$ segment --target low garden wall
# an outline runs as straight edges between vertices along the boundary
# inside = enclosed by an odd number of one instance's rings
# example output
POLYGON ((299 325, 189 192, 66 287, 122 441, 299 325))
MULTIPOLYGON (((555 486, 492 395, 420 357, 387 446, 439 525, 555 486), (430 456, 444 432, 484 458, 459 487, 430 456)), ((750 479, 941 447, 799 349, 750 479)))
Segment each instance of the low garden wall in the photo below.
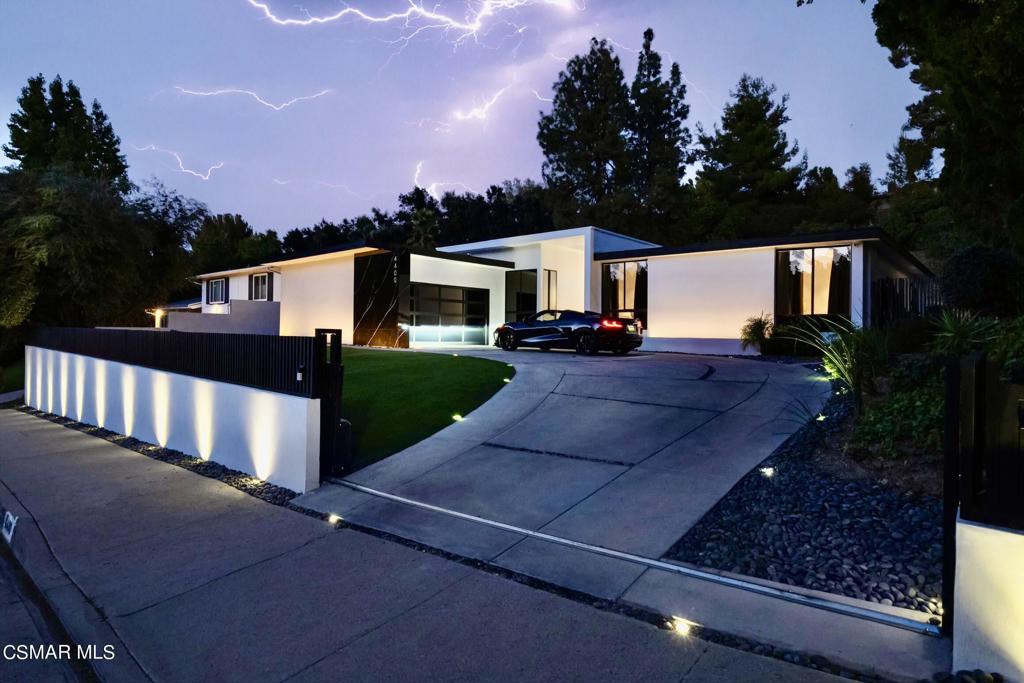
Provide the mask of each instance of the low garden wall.
POLYGON ((320 400, 186 375, 35 346, 25 346, 25 403, 34 408, 103 428, 224 465, 297 492, 309 491, 319 485, 320 400))
POLYGON ((998 671, 1009 681, 1024 681, 1024 532, 1016 531, 959 519, 957 523, 957 552, 955 589, 953 670, 975 670, 998 671))

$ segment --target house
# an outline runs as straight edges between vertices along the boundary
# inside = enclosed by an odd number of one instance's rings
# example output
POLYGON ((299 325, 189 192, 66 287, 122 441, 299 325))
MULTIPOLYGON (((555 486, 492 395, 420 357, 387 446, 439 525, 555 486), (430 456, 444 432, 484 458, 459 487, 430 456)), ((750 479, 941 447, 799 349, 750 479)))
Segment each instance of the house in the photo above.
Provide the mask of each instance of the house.
POLYGON ((174 329, 309 336, 318 328, 341 328, 345 343, 393 347, 490 343, 492 331, 502 323, 548 309, 593 310, 640 320, 645 331, 644 350, 729 354, 740 353, 739 333, 746 319, 766 312, 780 319, 804 315, 846 316, 858 324, 868 324, 893 307, 892 297, 881 303, 875 294, 881 281, 898 283, 899 303, 905 308, 921 308, 917 288, 932 275, 925 266, 875 227, 834 232, 666 247, 591 226, 428 249, 363 242, 341 245, 256 266, 201 275, 203 316, 170 313, 168 326, 174 329))

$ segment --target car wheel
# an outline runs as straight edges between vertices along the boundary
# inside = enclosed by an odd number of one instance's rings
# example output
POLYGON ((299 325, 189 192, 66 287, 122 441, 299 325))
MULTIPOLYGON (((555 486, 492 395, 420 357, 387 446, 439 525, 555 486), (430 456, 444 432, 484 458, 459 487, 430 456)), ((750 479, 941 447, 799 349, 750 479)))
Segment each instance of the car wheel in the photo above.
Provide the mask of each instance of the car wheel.
POLYGON ((551 350, 551 346, 549 345, 543 345, 539 346, 540 351, 546 352, 551 350))
POLYGON ((518 344, 513 333, 508 331, 501 333, 499 339, 500 345, 503 350, 510 351, 516 351, 518 344))
POLYGON ((582 355, 595 355, 598 351, 597 336, 591 331, 584 331, 579 334, 576 343, 576 352, 582 355))

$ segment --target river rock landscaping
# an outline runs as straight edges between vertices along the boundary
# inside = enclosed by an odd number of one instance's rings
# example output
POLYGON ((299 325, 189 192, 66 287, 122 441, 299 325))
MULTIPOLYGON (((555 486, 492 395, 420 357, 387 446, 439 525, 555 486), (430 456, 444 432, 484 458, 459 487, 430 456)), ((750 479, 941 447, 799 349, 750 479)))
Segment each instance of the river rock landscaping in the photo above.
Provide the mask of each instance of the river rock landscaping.
POLYGON ((885 605, 893 605, 937 616, 943 613, 941 602, 942 533, 941 499, 894 489, 870 477, 842 477, 814 454, 831 432, 839 430, 852 409, 850 397, 835 395, 822 414, 826 419, 812 421, 738 484, 666 554, 669 558, 701 566, 837 594, 885 605))

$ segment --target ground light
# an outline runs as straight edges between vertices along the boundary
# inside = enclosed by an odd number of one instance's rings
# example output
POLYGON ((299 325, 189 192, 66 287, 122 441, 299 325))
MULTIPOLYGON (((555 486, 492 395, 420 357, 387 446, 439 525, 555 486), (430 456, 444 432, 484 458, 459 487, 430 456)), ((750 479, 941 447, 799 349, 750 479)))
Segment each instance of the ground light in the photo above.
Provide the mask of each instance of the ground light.
POLYGON ((461 421, 464 419, 462 415, 457 413, 452 415, 452 419, 457 422, 461 421))
POLYGON ((827 416, 823 414, 819 414, 816 418, 817 422, 822 422, 826 420, 827 416))
POLYGON ((775 474, 775 468, 770 466, 760 467, 760 473, 767 478, 772 478, 775 474))
POLYGON ((668 628, 678 635, 683 636, 689 636, 698 625, 694 622, 675 616, 674 616, 667 622, 668 628))
POLYGON ((511 380, 508 378, 503 378, 503 382, 506 383, 510 383, 511 380))
POLYGON ((331 525, 336 525, 343 521, 343 518, 333 513, 328 515, 327 520, 331 525))

